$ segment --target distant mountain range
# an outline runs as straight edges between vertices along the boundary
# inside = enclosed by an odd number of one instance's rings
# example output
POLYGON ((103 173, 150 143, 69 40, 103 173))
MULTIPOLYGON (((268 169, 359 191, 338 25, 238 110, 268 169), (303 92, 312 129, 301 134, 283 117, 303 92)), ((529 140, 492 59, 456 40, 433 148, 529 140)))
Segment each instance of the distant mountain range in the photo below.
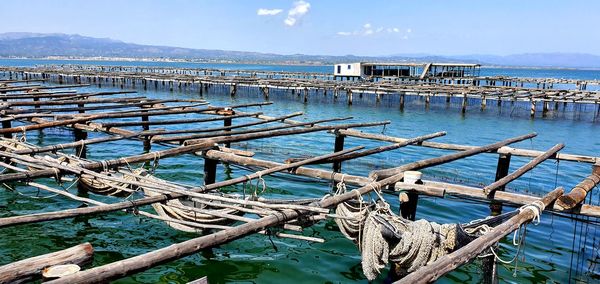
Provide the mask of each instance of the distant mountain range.
POLYGON ((2 33, 0 37, 0 57, 24 57, 31 58, 64 57, 76 58, 91 57, 147 58, 162 59, 173 59, 203 61, 256 62, 329 64, 343 62, 373 61, 396 62, 457 62, 480 63, 484 65, 545 67, 580 68, 600 68, 600 56, 576 53, 532 53, 503 56, 487 55, 442 56, 424 54, 402 54, 386 56, 359 56, 349 55, 339 56, 295 54, 291 55, 284 55, 269 53, 184 48, 164 46, 143 45, 124 42, 107 38, 95 38, 78 35, 29 33, 2 33))

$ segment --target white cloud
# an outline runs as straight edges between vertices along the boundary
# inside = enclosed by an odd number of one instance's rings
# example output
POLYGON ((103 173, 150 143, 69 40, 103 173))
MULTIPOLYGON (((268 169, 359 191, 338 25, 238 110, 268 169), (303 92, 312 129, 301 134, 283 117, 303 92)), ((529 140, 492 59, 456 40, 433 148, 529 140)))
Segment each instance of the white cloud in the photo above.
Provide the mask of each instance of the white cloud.
POLYGON ((261 8, 257 10, 257 15, 260 16, 273 16, 278 14, 282 12, 284 10, 280 9, 267 9, 261 8))
POLYGON ((299 1, 294 2, 293 7, 288 11, 288 15, 284 22, 287 26, 292 26, 296 25, 301 18, 306 14, 307 14, 311 6, 310 3, 301 0, 299 1))
POLYGON ((370 23, 365 23, 360 30, 356 30, 351 32, 342 31, 337 33, 337 35, 344 36, 369 36, 377 34, 386 33, 390 34, 394 33, 398 33, 404 37, 402 38, 407 38, 407 34, 413 32, 409 27, 404 34, 398 27, 378 27, 377 29, 373 29, 373 25, 370 23))

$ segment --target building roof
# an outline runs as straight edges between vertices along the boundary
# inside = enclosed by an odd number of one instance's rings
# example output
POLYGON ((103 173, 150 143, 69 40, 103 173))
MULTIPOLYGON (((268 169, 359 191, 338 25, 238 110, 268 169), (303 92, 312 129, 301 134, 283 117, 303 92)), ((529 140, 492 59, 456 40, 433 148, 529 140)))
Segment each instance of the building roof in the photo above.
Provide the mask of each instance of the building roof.
MULTIPOLYGON (((378 62, 380 63, 374 62, 361 62, 359 63, 363 66, 409 66, 420 67, 428 65, 426 64, 431 64, 431 66, 438 66, 461 67, 480 67, 480 64, 470 63, 440 63, 436 62, 430 63, 403 62, 378 62)), ((342 63, 345 64, 356 64, 354 63, 342 63)))

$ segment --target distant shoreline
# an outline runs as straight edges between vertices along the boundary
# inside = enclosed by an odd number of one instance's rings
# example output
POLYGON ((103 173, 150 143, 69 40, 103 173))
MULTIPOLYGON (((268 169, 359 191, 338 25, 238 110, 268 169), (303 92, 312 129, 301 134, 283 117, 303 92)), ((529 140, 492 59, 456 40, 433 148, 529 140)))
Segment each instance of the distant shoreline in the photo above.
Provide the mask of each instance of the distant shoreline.
MULTIPOLYGON (((261 61, 229 60, 217 60, 172 58, 147 58, 125 57, 89 57, 51 56, 49 57, 0 57, 0 60, 41 60, 86 61, 92 61, 135 62, 151 62, 180 63, 213 64, 236 64, 259 65, 271 65, 294 66, 331 66, 335 64, 339 64, 339 62, 335 62, 291 61, 261 61)), ((600 68, 590 67, 579 67, 581 68, 571 67, 541 66, 521 66, 499 65, 482 65, 481 68, 494 69, 512 69, 535 70, 569 70, 592 71, 600 71, 600 68)))

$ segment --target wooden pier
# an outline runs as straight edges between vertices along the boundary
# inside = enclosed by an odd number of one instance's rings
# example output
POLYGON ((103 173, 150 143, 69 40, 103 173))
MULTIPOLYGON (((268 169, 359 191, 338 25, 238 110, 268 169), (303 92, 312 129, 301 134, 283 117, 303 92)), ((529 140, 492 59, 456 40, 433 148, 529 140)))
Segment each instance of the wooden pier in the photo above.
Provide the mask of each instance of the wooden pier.
MULTIPOLYGON (((242 78, 238 77, 127 73, 113 70, 88 74, 80 70, 70 72, 62 71, 5 68, 0 70, 11 81, 0 81, 0 118, 4 124, 0 132, 0 166, 8 171, 0 175, 2 183, 21 182, 14 187, 29 186, 89 205, 50 212, 0 218, 0 229, 26 224, 123 211, 162 221, 171 228, 201 234, 194 238, 130 258, 62 275, 48 283, 100 283, 120 278, 253 234, 269 234, 269 228, 279 228, 276 237, 315 242, 328 241, 303 234, 305 229, 325 219, 334 219, 346 237, 356 242, 363 257, 363 271, 368 278, 377 277, 380 268, 388 264, 388 257, 366 242, 365 234, 391 249, 390 260, 398 269, 397 280, 412 283, 433 281, 486 251, 505 236, 542 215, 560 212, 579 216, 600 217, 600 207, 582 202, 600 181, 600 157, 561 153, 564 145, 560 143, 549 149, 536 150, 513 148, 512 144, 536 137, 535 133, 508 138, 486 145, 463 145, 434 142, 435 138, 445 136, 445 132, 428 133, 410 138, 363 132, 358 129, 391 124, 387 121, 346 123, 347 117, 336 117, 312 121, 293 120, 303 113, 295 113, 274 117, 252 110, 255 106, 269 106, 270 102, 234 105, 214 106, 202 99, 150 99, 128 91, 108 91, 100 93, 83 93, 75 90, 85 84, 153 88, 160 85, 175 90, 202 92, 207 85, 232 85, 231 96, 241 87, 256 88, 287 88, 291 90, 344 90, 352 94, 353 90, 395 92, 433 90, 450 93, 467 90, 472 87, 444 85, 388 85, 377 83, 360 85, 320 80, 242 78), (307 199, 300 196, 292 200, 261 197, 259 190, 249 196, 221 192, 221 188, 244 184, 274 173, 280 173, 336 182, 337 191, 330 195, 330 187, 323 188, 323 198, 307 199), (505 191, 504 187, 546 160, 590 164, 589 177, 573 188, 547 189, 544 197, 505 191), (477 187, 441 182, 424 178, 415 183, 404 177, 407 173, 463 159, 475 155, 493 155, 498 157, 496 182, 483 187, 477 187), (453 196, 495 205, 489 213, 498 216, 463 225, 451 224, 440 225, 423 220, 413 221, 419 195, 442 198, 453 196), (236 143, 322 131, 324 145, 330 143, 331 153, 308 157, 290 157, 286 162, 255 159, 253 152, 236 148, 236 143), (392 151, 400 151, 407 146, 446 150, 446 154, 360 175, 351 175, 344 172, 344 166, 361 157, 392 151), (152 175, 162 159, 176 159, 182 155, 194 155, 204 160, 204 185, 185 185, 152 175), (435 253, 423 247, 416 253, 426 255, 426 264, 396 251, 394 243, 407 242, 418 226, 427 226, 450 233, 436 247, 435 253), (127 140, 143 141, 141 154, 110 159, 86 159, 89 145, 127 140), (19 139, 32 131, 42 131, 59 127, 73 131, 73 142, 42 146, 19 139), (254 167, 262 170, 220 181, 215 174, 220 163, 254 167), (367 149, 361 146, 347 149, 344 144, 349 139, 382 142, 382 146, 367 149), (58 189, 58 185, 64 181, 77 183, 89 196, 58 189), (529 157, 531 161, 509 173, 510 156, 529 157), (385 198, 397 198, 401 195, 402 216, 393 213, 385 198), (194 128, 158 129, 154 125, 193 124, 194 128), (502 213, 501 204, 524 206, 519 210, 502 213), (66 91, 34 80, 65 83, 66 91), (198 126, 198 124, 223 120, 223 127, 198 126), (309 166, 316 164, 332 164, 331 170, 309 166), (111 196, 110 203, 98 201, 98 196, 111 196), (90 132, 102 133, 102 137, 88 138, 90 132), (121 128, 126 126, 140 126, 139 131, 121 128), (240 118, 252 118, 252 122, 239 123, 240 118), (151 150, 157 144, 167 147, 161 150, 151 150), (136 118, 140 120, 117 121, 121 118, 136 118), (466 234, 461 240, 451 234, 466 234)), ((74 257, 65 257, 65 251, 0 266, 0 281, 9 282, 40 278, 45 266, 69 263, 83 265, 94 251, 87 243, 72 250, 74 257)), ((536 90, 535 99, 550 99, 550 90, 536 90)), ((470 95, 475 96, 483 87, 475 87, 470 95)), ((597 103, 597 93, 587 98, 597 103)), ((500 101, 504 96, 487 94, 500 101)), ((485 275, 493 282, 496 274, 485 275)), ((524 99, 534 99, 530 93, 524 99)), ((429 239, 429 235, 415 236, 429 239)), ((496 265, 493 257, 489 265, 496 265)))

